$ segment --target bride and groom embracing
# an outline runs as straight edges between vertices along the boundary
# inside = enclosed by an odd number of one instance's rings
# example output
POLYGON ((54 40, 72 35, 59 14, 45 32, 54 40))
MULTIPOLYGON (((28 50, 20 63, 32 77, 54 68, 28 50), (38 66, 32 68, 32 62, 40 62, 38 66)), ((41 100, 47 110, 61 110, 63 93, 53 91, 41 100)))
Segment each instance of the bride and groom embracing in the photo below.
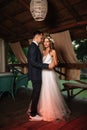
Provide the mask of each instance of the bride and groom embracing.
POLYGON ((47 36, 43 39, 43 33, 39 31, 35 31, 37 32, 34 32, 33 40, 31 44, 29 45, 28 54, 28 70, 29 78, 32 82, 33 89, 31 98, 31 102, 29 108, 28 107, 29 117, 29 121, 42 121, 40 120, 48 121, 52 121, 58 119, 63 119, 63 120, 69 116, 70 111, 67 106, 61 94, 57 80, 57 78, 56 74, 54 70, 54 68, 58 63, 58 61, 55 49, 54 48, 54 40, 49 36, 47 36), (42 55, 38 46, 42 41, 43 40, 44 50, 43 48, 43 53, 42 55))

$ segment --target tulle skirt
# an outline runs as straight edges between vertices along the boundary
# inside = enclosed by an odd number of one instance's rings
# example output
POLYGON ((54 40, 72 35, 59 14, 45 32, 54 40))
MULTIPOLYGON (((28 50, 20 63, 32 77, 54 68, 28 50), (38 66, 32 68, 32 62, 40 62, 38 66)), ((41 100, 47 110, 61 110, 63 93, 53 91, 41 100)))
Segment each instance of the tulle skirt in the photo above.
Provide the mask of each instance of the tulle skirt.
POLYGON ((64 99, 61 93, 60 88, 58 81, 57 75, 56 74, 54 70, 43 70, 42 73, 42 84, 40 96, 37 108, 38 108, 38 112, 42 117, 44 121, 52 121, 57 119, 61 119, 68 118, 70 114, 70 111, 66 104, 64 99))

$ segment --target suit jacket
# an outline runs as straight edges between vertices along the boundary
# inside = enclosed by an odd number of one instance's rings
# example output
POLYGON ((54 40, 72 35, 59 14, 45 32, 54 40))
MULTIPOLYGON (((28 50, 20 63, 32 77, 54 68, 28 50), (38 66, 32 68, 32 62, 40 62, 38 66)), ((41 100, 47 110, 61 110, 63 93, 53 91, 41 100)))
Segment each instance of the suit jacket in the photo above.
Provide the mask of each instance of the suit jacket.
POLYGON ((33 41, 30 46, 29 44, 28 53, 28 58, 27 56, 28 60, 28 71, 29 79, 32 80, 42 80, 42 69, 48 69, 48 64, 43 64, 42 61, 42 56, 39 48, 33 41))

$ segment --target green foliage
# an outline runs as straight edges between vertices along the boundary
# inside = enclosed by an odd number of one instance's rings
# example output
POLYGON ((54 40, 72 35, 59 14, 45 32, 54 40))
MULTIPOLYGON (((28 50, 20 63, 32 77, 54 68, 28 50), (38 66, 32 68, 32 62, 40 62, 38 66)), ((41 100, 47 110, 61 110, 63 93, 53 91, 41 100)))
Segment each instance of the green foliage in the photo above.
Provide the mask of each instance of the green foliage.
POLYGON ((78 59, 83 62, 87 62, 87 39, 83 39, 85 40, 75 40, 74 43, 73 47, 74 45, 74 49, 76 53, 78 59))
POLYGON ((23 49, 24 53, 27 57, 28 47, 24 48, 23 49))

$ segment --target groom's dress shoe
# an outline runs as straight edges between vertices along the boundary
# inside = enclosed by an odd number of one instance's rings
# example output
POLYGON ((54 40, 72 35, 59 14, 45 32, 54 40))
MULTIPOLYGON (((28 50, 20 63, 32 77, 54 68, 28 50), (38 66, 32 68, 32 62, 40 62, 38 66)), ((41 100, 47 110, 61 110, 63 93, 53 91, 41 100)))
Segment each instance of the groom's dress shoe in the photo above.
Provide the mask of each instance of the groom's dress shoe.
POLYGON ((34 116, 29 116, 29 121, 41 121, 42 119, 42 117, 38 115, 34 116))

